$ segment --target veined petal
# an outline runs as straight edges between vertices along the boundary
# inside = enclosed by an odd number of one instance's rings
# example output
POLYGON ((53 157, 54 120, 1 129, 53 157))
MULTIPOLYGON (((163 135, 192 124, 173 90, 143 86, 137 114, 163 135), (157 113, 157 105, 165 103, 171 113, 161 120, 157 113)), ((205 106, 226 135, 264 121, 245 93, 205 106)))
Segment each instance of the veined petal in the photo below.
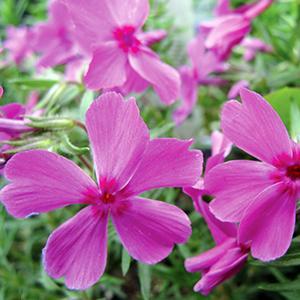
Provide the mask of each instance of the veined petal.
POLYGON ((149 4, 149 0, 103 0, 102 2, 109 7, 111 13, 113 17, 116 24, 120 26, 127 25, 131 25, 137 28, 142 27, 146 20, 148 16, 150 7, 149 4))
POLYGON ((66 285, 69 289, 86 289, 96 283, 102 275, 106 266, 107 252, 107 233, 108 215, 97 211, 96 207, 88 206, 59 227, 51 234, 43 251, 43 261, 46 272, 52 277, 56 279, 64 276, 66 285))
POLYGON ((265 189, 273 184, 273 180, 271 179, 271 175, 275 168, 264 163, 253 161, 230 161, 216 166, 207 173, 205 177, 205 189, 216 198, 210 203, 210 208, 213 214, 222 221, 239 222, 247 208, 257 195, 265 189))
POLYGON ((254 257, 264 261, 268 261, 276 259, 284 255, 290 246, 295 227, 296 213, 296 195, 295 195, 287 190, 281 182, 268 188, 259 195, 248 208, 246 213, 241 221, 239 229, 239 239, 241 243, 251 242, 251 252, 254 257))
POLYGON ((150 49, 146 48, 142 48, 138 52, 133 54, 129 53, 129 61, 132 67, 139 75, 152 84, 154 89, 164 103, 168 105, 174 102, 178 96, 180 87, 180 77, 178 73, 175 69, 168 65, 162 62, 150 49))
POLYGON ((85 203, 89 203, 89 197, 96 193, 97 188, 93 180, 76 165, 71 161, 59 155, 43 150, 31 150, 14 155, 7 163, 5 169, 5 176, 11 183, 2 189, 0 194, 0 198, 9 213, 16 217, 22 218, 33 214, 46 212, 72 204, 85 203))
POLYGON ((86 75, 85 76, 84 80, 87 87, 94 90, 98 90, 104 88, 112 88, 124 84, 126 80, 126 72, 125 65, 126 67, 127 58, 126 54, 120 49, 116 42, 108 42, 97 46, 97 48, 93 54, 93 58, 90 64, 86 75))
POLYGON ((75 26, 74 33, 81 48, 85 50, 86 52, 91 54, 97 45, 102 43, 106 41, 112 40, 113 35, 113 31, 117 24, 116 23, 112 16, 110 9, 107 5, 107 1, 91 0, 64 0, 64 2, 68 8, 69 14, 75 26))
POLYGON ((191 186, 201 177, 203 159, 201 151, 193 150, 189 150, 192 141, 185 141, 172 138, 158 138, 150 141, 139 166, 124 191, 124 195, 136 195, 151 189, 166 187, 176 187, 191 186))
POLYGON ((143 155, 149 141, 149 133, 146 125, 140 116, 138 107, 134 99, 125 100, 121 95, 113 92, 109 92, 104 94, 94 101, 87 112, 86 117, 86 124, 94 159, 98 181, 101 186, 101 180, 110 183, 116 182, 115 189, 121 189, 129 181, 138 167, 143 155))
POLYGON ((112 218, 118 234, 123 245, 131 256, 137 260, 147 264, 155 264, 168 256, 172 251, 174 244, 180 244, 186 242, 191 233, 190 221, 185 213, 180 209, 173 205, 154 200, 139 198, 132 198, 122 202, 120 208, 112 211, 112 218))
POLYGON ((230 101, 225 104, 222 113, 221 121, 224 134, 235 144, 240 148, 259 159, 272 164, 277 157, 283 154, 290 155, 292 154, 290 138, 284 125, 276 111, 258 94, 245 89, 242 89, 240 94, 242 99, 242 104, 236 101, 230 101))

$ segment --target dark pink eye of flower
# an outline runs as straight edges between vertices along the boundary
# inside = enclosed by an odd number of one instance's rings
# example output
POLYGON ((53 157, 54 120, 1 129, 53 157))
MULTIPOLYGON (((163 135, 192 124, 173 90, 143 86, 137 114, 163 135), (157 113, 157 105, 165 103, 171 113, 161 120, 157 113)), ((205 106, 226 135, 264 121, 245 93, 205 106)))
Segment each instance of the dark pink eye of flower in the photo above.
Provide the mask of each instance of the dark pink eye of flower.
POLYGON ((125 25, 125 26, 115 29, 114 33, 113 33, 115 38, 118 42, 119 43, 119 47, 125 51, 125 52, 129 52, 130 51, 134 53, 138 52, 140 44, 141 44, 139 40, 135 37, 135 27, 129 25, 125 25))
POLYGON ((105 204, 111 204, 115 202, 115 200, 116 200, 114 195, 106 192, 104 193, 100 196, 100 200, 105 204))
POLYGON ((300 164, 294 164, 296 165, 292 165, 288 167, 287 166, 286 176, 287 176, 293 180, 296 180, 300 179, 300 164))

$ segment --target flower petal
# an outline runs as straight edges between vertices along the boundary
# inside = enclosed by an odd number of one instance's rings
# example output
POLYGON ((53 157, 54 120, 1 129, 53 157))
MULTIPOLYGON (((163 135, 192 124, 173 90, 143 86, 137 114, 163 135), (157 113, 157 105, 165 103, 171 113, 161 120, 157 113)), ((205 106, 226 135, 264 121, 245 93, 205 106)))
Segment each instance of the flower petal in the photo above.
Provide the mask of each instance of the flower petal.
POLYGON ((157 56, 157 55, 147 48, 143 48, 138 52, 133 54, 129 54, 129 61, 132 67, 139 75, 152 84, 155 91, 159 96, 164 103, 168 105, 173 103, 176 99, 178 97, 180 85, 180 77, 178 73, 175 69, 168 65, 162 62, 157 56))
POLYGON ((64 0, 64 2, 68 8, 69 14, 75 26, 74 33, 81 48, 87 52, 85 53, 92 53, 93 49, 100 43, 100 44, 106 41, 112 40, 113 36, 113 31, 116 27, 116 23, 113 18, 112 13, 110 9, 107 5, 107 1, 91 0, 64 0))
POLYGON ((135 72, 129 64, 127 64, 126 67, 126 82, 120 87, 119 88, 123 95, 126 95, 133 92, 138 93, 142 93, 146 90, 149 85, 148 81, 147 81, 141 77, 138 73, 135 72))
POLYGON ((121 95, 114 92, 110 92, 104 94, 92 103, 86 115, 86 124, 96 167, 96 172, 99 184, 102 179, 108 182, 116 182, 115 188, 121 189, 132 177, 140 162, 149 140, 149 134, 148 129, 140 116, 138 107, 134 99, 126 101, 121 95))
POLYGON ((245 243, 251 241, 251 252, 254 257, 264 261, 268 261, 276 259, 284 255, 290 246, 295 227, 296 213, 296 195, 287 191, 282 183, 274 185, 262 192, 248 208, 246 213, 241 221, 239 231, 239 238, 240 242, 245 243))
POLYGON ((236 238, 237 236, 237 228, 235 224, 227 222, 222 222, 219 220, 210 212, 208 204, 205 202, 200 198, 196 203, 196 207, 198 211, 203 217, 206 222, 213 237, 216 243, 216 244, 220 244, 224 242, 226 239, 231 238, 236 238))
POLYGON ((271 178, 272 171, 276 170, 272 166, 264 163, 253 161, 248 161, 231 161, 216 166, 207 173, 205 177, 205 187, 215 198, 210 204, 210 208, 213 214, 222 221, 239 222, 244 214, 245 210, 257 195, 265 189, 273 184, 273 180, 271 178))
POLYGON ((141 162, 137 170, 124 190, 124 194, 129 195, 136 195, 142 192, 152 189, 166 187, 176 187, 191 186, 201 177, 203 159, 201 151, 193 150, 188 150, 192 142, 191 140, 187 141, 180 140, 173 138, 158 138, 151 141, 148 145, 147 149, 144 154, 141 162))
POLYGON ((109 8, 114 19, 117 25, 121 26, 126 25, 131 25, 137 28, 142 27, 146 20, 148 16, 150 7, 149 4, 149 0, 103 0, 102 2, 109 8))
POLYGON ((248 253, 243 253, 240 248, 234 248, 227 251, 220 259, 206 274, 204 274, 200 281, 194 286, 194 291, 200 292, 204 295, 208 295, 212 290, 214 288, 218 285, 231 277, 235 274, 239 272, 245 263, 248 257, 248 253))
POLYGON ((127 58, 125 54, 118 46, 116 42, 108 42, 98 46, 96 50, 93 54, 93 58, 90 64, 86 75, 85 76, 84 81, 87 87, 93 90, 96 90, 104 88, 112 88, 124 84, 126 80, 126 69, 125 69, 127 58))
POLYGON ((240 148, 259 159, 269 163, 274 163, 274 159, 275 159, 282 154, 292 155, 291 144, 288 133, 284 125, 276 111, 271 106, 271 105, 258 94, 245 89, 242 89, 240 94, 242 99, 242 104, 236 101, 230 101, 224 106, 221 120, 223 132, 230 140, 240 148))
POLYGON ((106 266, 107 252, 107 233, 108 215, 98 211, 92 206, 88 206, 82 210, 76 215, 63 224, 51 234, 43 251, 43 261, 46 272, 52 277, 56 279, 64 276, 66 285, 69 289, 86 289, 96 283, 102 275, 106 266))
POLYGON ((157 30, 156 30, 145 32, 139 32, 137 35, 138 40, 142 42, 143 44, 147 46, 151 46, 153 44, 157 43, 166 38, 167 34, 168 34, 165 30, 159 29, 157 30))
POLYGON ((71 161, 63 157, 45 150, 31 150, 14 155, 7 163, 5 169, 5 175, 8 180, 12 182, 1 190, 0 199, 5 206, 9 213, 16 217, 22 218, 32 214, 46 212, 72 204, 87 203, 89 194, 95 192, 96 188, 95 184, 90 177, 83 172, 80 168, 71 161))
POLYGON ((207 272, 207 270, 211 268, 226 252, 226 251, 235 246, 236 246, 236 241, 237 240, 228 238, 227 240, 224 240, 224 242, 216 246, 209 250, 202 253, 201 254, 194 257, 189 258, 185 260, 185 267, 188 272, 207 272))
POLYGON ((181 80, 181 96, 182 98, 181 105, 174 111, 173 118, 177 125, 181 124, 192 112, 196 103, 197 99, 197 94, 198 90, 197 85, 198 85, 197 80, 195 77, 191 68, 187 66, 184 66, 179 69, 181 80))
POLYGON ((191 233, 190 221, 184 212, 175 206, 159 201, 140 198, 132 198, 121 202, 122 206, 112 212, 113 222, 116 228, 118 234, 123 245, 131 256, 137 260, 147 264, 154 264, 160 261, 169 255, 173 248, 174 244, 178 244, 186 242, 191 233))

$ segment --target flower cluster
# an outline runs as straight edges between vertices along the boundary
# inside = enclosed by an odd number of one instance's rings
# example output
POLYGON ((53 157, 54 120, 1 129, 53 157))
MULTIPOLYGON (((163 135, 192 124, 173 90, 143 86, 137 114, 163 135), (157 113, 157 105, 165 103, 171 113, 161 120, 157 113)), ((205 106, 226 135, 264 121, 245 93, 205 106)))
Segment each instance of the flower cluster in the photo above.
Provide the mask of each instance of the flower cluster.
MULTIPOLYGON (((60 129, 63 120, 49 118, 50 113, 40 109, 37 93, 31 94, 26 104, 12 103, 0 106, 0 163, 6 182, 0 193, 0 201, 10 215, 16 218, 24 218, 78 204, 82 209, 52 232, 42 252, 44 269, 54 279, 64 277, 66 286, 71 289, 86 289, 97 283, 106 270, 109 221, 114 227, 120 243, 132 258, 145 264, 156 264, 169 256, 175 245, 186 243, 192 232, 191 223, 187 214, 180 207, 180 201, 169 203, 149 198, 143 193, 162 188, 179 188, 193 200, 194 208, 204 219, 216 244, 212 249, 184 261, 187 272, 198 272, 203 275, 193 289, 207 296, 217 286, 241 270, 249 257, 268 262, 282 257, 290 247, 295 228, 297 203, 300 193, 300 147, 289 135, 284 123, 271 105, 260 95, 246 88, 251 84, 246 80, 238 81, 229 91, 229 98, 235 98, 240 94, 241 101, 231 100, 224 104, 221 114, 220 131, 214 131, 211 136, 211 156, 206 160, 191 139, 153 137, 141 115, 139 107, 134 97, 126 98, 132 92, 143 93, 150 85, 165 105, 173 104, 181 93, 182 105, 175 110, 173 117, 177 124, 183 122, 192 111, 197 99, 199 85, 220 85, 228 83, 217 75, 230 69, 229 58, 237 44, 243 48, 245 62, 254 59, 257 51, 270 52, 273 48, 258 39, 249 37, 252 21, 272 4, 272 0, 261 0, 232 9, 228 0, 219 0, 215 10, 215 19, 199 24, 196 37, 188 44, 188 55, 192 64, 181 66, 178 70, 162 61, 150 46, 167 37, 164 30, 143 31, 150 9, 149 0, 54 0, 49 3, 48 20, 31 27, 9 28, 4 47, 8 53, 7 64, 12 59, 17 65, 30 56, 35 58, 36 72, 40 73, 42 69, 65 65, 65 78, 79 81, 80 88, 84 89, 75 73, 83 74, 84 86, 98 94, 87 109, 84 122, 71 120, 71 127, 77 125, 85 130, 90 147, 92 167, 89 174, 74 162, 57 153, 50 146, 45 150, 37 149, 9 152, 14 142, 28 135, 44 134, 45 128, 60 129), (226 161, 233 146, 249 154, 254 159, 226 161), (213 200, 207 201, 207 195, 213 200)), ((4 91, 0 86, 0 99, 4 91)), ((79 152, 84 150, 70 146, 79 152)), ((52 102, 46 97, 44 103, 52 102)))

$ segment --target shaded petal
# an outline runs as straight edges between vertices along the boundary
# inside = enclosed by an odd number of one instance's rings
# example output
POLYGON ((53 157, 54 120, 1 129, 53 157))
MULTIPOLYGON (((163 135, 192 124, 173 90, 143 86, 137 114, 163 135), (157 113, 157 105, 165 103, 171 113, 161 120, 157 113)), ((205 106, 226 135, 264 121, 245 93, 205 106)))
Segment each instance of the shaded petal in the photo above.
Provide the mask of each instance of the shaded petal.
POLYGON ((201 177, 203 159, 201 151, 193 150, 188 150, 192 143, 192 140, 186 141, 180 140, 173 138, 158 138, 151 141, 148 145, 147 149, 144 154, 141 162, 137 170, 124 190, 124 195, 136 195, 142 192, 152 189, 166 187, 176 187, 191 186, 201 177))
POLYGON ((1 106, 0 107, 0 118, 3 117, 3 118, 12 119, 23 119, 24 116, 26 111, 24 105, 17 103, 11 103, 1 106))
POLYGON ((199 213, 202 215, 206 222, 214 239, 216 243, 216 244, 220 244, 230 237, 235 238, 237 237, 237 228, 235 224, 227 222, 222 222, 219 220, 210 212, 208 204, 204 202, 200 197, 196 203, 196 207, 199 213))
POLYGON ((132 198, 121 202, 119 207, 112 212, 113 221, 120 239, 127 252, 135 259, 147 264, 155 264, 168 256, 172 251, 174 244, 178 244, 185 243, 191 234, 191 229, 190 222, 186 214, 180 209, 175 206, 159 201, 140 198, 132 198))
POLYGON ((192 112, 197 100, 197 91, 198 93, 197 85, 198 87, 197 78, 196 79, 191 68, 187 66, 184 66, 179 69, 181 80, 181 93, 182 101, 180 106, 174 111, 173 118, 177 125, 181 124, 192 112))
POLYGON ((111 88, 122 85, 126 80, 126 70, 125 68, 127 60, 127 56, 125 54, 118 46, 116 42, 108 42, 98 46, 96 51, 93 54, 93 58, 90 64, 86 75, 85 76, 84 81, 87 87, 91 89, 96 90, 104 88, 111 88))
POLYGON ((147 88, 149 85, 148 81, 144 80, 139 74, 135 72, 129 64, 127 64, 126 67, 126 82, 119 88, 122 93, 122 94, 126 95, 132 92, 139 93, 143 93, 147 88))
POLYGON ((218 285, 231 277, 240 271, 247 259, 249 253, 243 253, 240 248, 234 248, 227 251, 224 256, 222 256, 218 262, 214 265, 212 267, 201 279, 194 287, 194 291, 199 292, 207 296, 212 290, 214 288, 218 285))
POLYGON ((149 134, 148 129, 144 122, 140 116, 138 106, 133 98, 127 101, 119 94, 112 92, 104 94, 94 101, 87 112, 86 117, 86 124, 94 159, 98 181, 101 186, 101 180, 116 184, 115 188, 120 189, 128 182, 138 167, 149 140, 149 134))
POLYGON ((241 221, 239 231, 239 238, 240 242, 245 243, 251 241, 251 252, 254 257, 264 261, 268 261, 276 259, 284 255, 290 246, 295 227, 296 213, 296 196, 294 193, 290 193, 284 186, 285 185, 280 183, 272 186, 261 193, 248 208, 246 213, 241 221))
POLYGON ((69 289, 87 289, 97 282, 102 275, 106 266, 107 252, 107 231, 108 215, 97 211, 95 207, 90 206, 83 209, 73 217, 59 227, 51 234, 43 251, 43 261, 46 272, 52 277, 56 279, 64 276, 66 285, 69 289))
POLYGON ((276 169, 271 166, 264 163, 253 161, 239 161, 231 161, 218 165, 206 174, 205 181, 205 187, 215 198, 210 204, 210 208, 213 214, 222 221, 239 222, 248 206, 258 194, 274 183, 271 178, 272 172, 276 169))
POLYGON ((240 148, 259 159, 273 164, 275 159, 282 154, 292 155, 291 144, 288 133, 284 125, 276 111, 271 106, 271 105, 258 94, 242 88, 241 92, 242 104, 236 101, 229 101, 223 108, 221 120, 223 132, 230 140, 240 148))
POLYGON ((93 194, 96 190, 96 186, 92 179, 87 175, 76 165, 71 161, 63 157, 45 150, 31 150, 14 155, 7 163, 5 169, 5 175, 8 180, 12 182, 1 190, 0 198, 9 213, 16 217, 25 217, 31 214, 46 212, 72 204, 87 203, 89 196, 93 194))
POLYGON ((133 54, 129 54, 129 61, 132 67, 139 75, 152 84, 155 91, 159 96, 164 103, 168 105, 173 103, 176 99, 178 97, 180 85, 180 77, 178 73, 175 69, 168 65, 164 63, 159 59, 157 55, 147 48, 143 48, 138 52, 133 54))
POLYGON ((219 245, 194 257, 189 258, 185 260, 185 267, 188 272, 205 272, 209 269, 222 257, 223 257, 227 250, 236 246, 236 241, 237 240, 229 238, 219 245))
POLYGON ((219 131, 215 130, 211 135, 212 149, 212 156, 222 153, 224 153, 224 156, 226 156, 230 153, 232 146, 232 144, 230 140, 219 131))

